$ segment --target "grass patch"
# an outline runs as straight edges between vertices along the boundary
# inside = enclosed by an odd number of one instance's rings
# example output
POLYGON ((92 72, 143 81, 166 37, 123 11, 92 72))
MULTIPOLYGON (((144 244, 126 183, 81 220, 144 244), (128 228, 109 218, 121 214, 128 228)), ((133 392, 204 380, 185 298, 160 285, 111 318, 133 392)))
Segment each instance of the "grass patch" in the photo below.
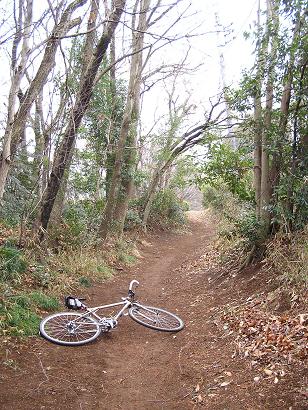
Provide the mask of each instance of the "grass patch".
POLYGON ((27 267, 27 263, 25 260, 21 251, 13 246, 8 244, 0 247, 0 281, 3 282, 11 281, 15 281, 19 282, 22 274, 26 271, 27 267))
POLYGON ((12 245, 1 247, 0 258, 1 267, 0 293, 0 335, 23 336, 29 336, 38 335, 39 324, 42 316, 47 312, 61 310, 59 300, 66 294, 76 292, 78 288, 82 287, 86 288, 91 287, 94 282, 102 282, 113 276, 113 269, 108 266, 118 260, 126 264, 135 263, 136 257, 130 254, 131 246, 123 242, 120 247, 115 246, 107 252, 100 249, 86 248, 63 250, 56 254, 37 254, 37 249, 27 249, 25 253, 12 245))
POLYGON ((60 306, 59 302, 57 298, 48 296, 43 293, 39 291, 35 291, 30 293, 30 298, 39 309, 46 311, 56 311, 60 306))
POLYGON ((103 280, 108 279, 113 275, 113 271, 106 263, 104 254, 88 249, 80 249, 77 251, 64 251, 50 258, 49 263, 54 270, 76 278, 76 282, 80 282, 80 277, 84 277, 96 280, 103 280))
POLYGON ((92 286, 92 282, 91 279, 85 276, 81 276, 79 279, 79 284, 84 287, 89 288, 92 286))
POLYGON ((0 334, 4 335, 9 334, 13 336, 30 336, 37 335, 39 326, 41 319, 39 312, 42 311, 54 311, 60 308, 59 301, 54 297, 50 297, 39 291, 35 291, 30 293, 23 293, 7 296, 2 298, 0 304, 0 334))
POLYGON ((10 335, 17 336, 31 336, 39 333, 38 332, 39 324, 41 319, 38 314, 32 311, 30 307, 24 306, 25 298, 17 299, 16 300, 10 301, 6 301, 0 304, 0 315, 2 319, 0 323, 0 333, 5 334, 9 333, 10 335))
POLYGON ((135 263, 137 259, 136 256, 132 255, 129 254, 124 252, 120 252, 118 256, 118 260, 123 263, 129 265, 131 265, 135 263))

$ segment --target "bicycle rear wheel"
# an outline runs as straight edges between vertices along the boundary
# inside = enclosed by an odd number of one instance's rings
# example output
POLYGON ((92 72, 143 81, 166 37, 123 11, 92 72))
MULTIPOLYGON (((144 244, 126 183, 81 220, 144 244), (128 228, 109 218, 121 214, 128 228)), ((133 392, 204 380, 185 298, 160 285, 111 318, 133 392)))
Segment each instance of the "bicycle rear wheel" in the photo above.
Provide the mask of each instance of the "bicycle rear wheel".
POLYGON ((79 346, 90 342, 97 338, 101 332, 101 329, 98 323, 90 317, 74 312, 64 312, 60 313, 57 313, 47 317, 40 322, 40 333, 42 337, 55 344, 71 346, 79 346))
POLYGON ((138 304, 134 304, 129 311, 129 315, 133 320, 142 325, 149 328, 160 331, 171 332, 177 332, 183 329, 184 323, 179 317, 174 314, 160 308, 145 306, 138 304))

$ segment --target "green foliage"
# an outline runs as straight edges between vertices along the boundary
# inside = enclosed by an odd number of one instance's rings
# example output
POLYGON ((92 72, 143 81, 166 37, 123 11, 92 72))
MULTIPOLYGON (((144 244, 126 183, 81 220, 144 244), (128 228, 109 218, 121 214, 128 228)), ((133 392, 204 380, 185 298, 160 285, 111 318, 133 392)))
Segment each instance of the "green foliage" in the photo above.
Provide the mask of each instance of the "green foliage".
POLYGON ((21 275, 26 271, 27 267, 27 263, 25 260, 21 251, 12 245, 7 245, 1 246, 0 251, 0 282, 6 281, 19 280, 21 275))
POLYGON ((0 333, 4 334, 8 332, 12 335, 19 336, 29 336, 33 335, 38 334, 38 330, 40 321, 41 320, 39 316, 28 308, 21 306, 17 303, 8 303, 6 304, 0 304, 0 316, 3 316, 4 320, 0 325, 0 333))
POLYGON ((254 211, 252 210, 246 213, 239 219, 234 222, 235 229, 237 234, 244 238, 249 246, 254 245, 259 243, 260 239, 260 232, 261 224, 259 220, 256 216, 254 211))
POLYGON ((153 201, 150 212, 149 220, 149 224, 164 226, 180 226, 186 223, 185 211, 188 205, 178 198, 174 190, 170 189, 165 189, 157 192, 153 201))
POLYGON ((177 188, 183 191, 186 188, 192 185, 194 182, 196 171, 196 166, 194 162, 193 158, 189 157, 188 155, 183 158, 179 158, 176 164, 175 170, 171 178, 170 183, 170 188, 172 189, 177 188))
POLYGON ((29 294, 30 299, 34 302, 37 307, 45 311, 56 311, 60 306, 59 302, 57 298, 48 296, 45 294, 39 291, 34 291, 29 294))
POLYGON ((308 222, 308 186, 304 177, 296 177, 296 175, 289 175, 283 174, 279 184, 276 188, 274 194, 276 201, 272 203, 270 209, 273 216, 272 220, 274 224, 276 224, 281 227, 284 232, 288 232, 296 230, 300 230, 304 228, 308 222))
POLYGON ((240 200, 237 196, 230 192, 226 184, 222 183, 218 189, 210 185, 205 185, 203 188, 203 206, 206 208, 211 208, 220 219, 219 226, 219 232, 220 236, 230 239, 241 238, 242 241, 248 248, 258 242, 260 238, 260 223, 256 217, 253 206, 245 201, 240 200))
POLYGON ((216 210, 219 211, 223 209, 225 197, 226 194, 224 190, 219 190, 212 186, 207 184, 202 187, 203 199, 202 203, 204 208, 206 209, 211 207, 216 210))
POLYGON ((63 217, 65 228, 60 229, 61 239, 61 243, 64 245, 77 245, 91 242, 95 237, 100 222, 102 210, 104 206, 104 201, 100 200, 100 201, 81 200, 74 203, 70 202, 65 206, 63 217))
POLYGON ((79 279, 79 284, 84 287, 89 288, 92 286, 92 282, 91 279, 85 276, 81 276, 79 279))
POLYGON ((40 292, 36 291, 28 294, 23 293, 3 298, 0 302, 0 316, 2 319, 0 322, 0 334, 4 334, 8 333, 17 336, 29 336, 38 334, 39 323, 41 319, 37 313, 37 309, 48 311, 53 311, 59 309, 59 303, 57 299, 53 297, 50 297, 40 292))
MULTIPOLYGON (((25 186, 21 178, 19 178, 18 171, 21 173, 22 164, 19 164, 19 169, 18 170, 14 170, 10 176, 9 176, 4 195, 3 200, 0 207, 0 219, 6 226, 13 227, 17 226, 20 222, 23 214, 28 205, 29 197, 29 191, 28 186, 25 186)), ((27 173, 28 179, 31 174, 28 169, 27 173)))
POLYGON ((142 224, 142 220, 137 209, 129 209, 126 216, 125 223, 125 230, 131 230, 135 229, 140 228, 142 224))
POLYGON ((207 162, 200 167, 200 175, 196 178, 200 186, 206 184, 218 189, 222 183, 226 184, 231 193, 237 196, 239 199, 248 201, 253 199, 252 182, 252 160, 248 150, 246 147, 240 147, 234 151, 229 144, 217 143, 213 143, 210 147, 207 155, 208 159, 207 162))

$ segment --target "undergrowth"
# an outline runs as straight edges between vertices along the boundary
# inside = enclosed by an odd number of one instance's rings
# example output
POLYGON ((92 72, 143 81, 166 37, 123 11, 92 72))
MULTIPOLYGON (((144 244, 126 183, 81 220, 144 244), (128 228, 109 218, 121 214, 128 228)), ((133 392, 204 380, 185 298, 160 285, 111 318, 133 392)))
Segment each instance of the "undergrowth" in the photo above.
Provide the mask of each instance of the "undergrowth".
POLYGON ((51 312, 59 309, 60 305, 57 298, 52 296, 48 296, 40 291, 25 292, 18 293, 12 288, 6 286, 0 285, 3 296, 0 300, 0 315, 1 319, 0 324, 0 334, 4 335, 21 336, 28 336, 38 334, 39 323, 41 319, 40 314, 42 312, 51 312))
POLYGON ((307 291, 308 287, 308 224, 303 230, 302 230, 293 234, 279 233, 268 243, 266 250, 265 264, 276 272, 281 282, 285 284, 304 286, 307 291))
POLYGON ((61 309, 59 301, 67 294, 82 291, 81 288, 87 288, 98 282, 108 280, 114 273, 112 266, 117 265, 125 266, 136 262, 136 257, 133 253, 134 247, 133 243, 127 240, 118 241, 108 250, 101 247, 96 249, 92 246, 79 246, 54 249, 50 248, 40 249, 36 247, 21 249, 16 245, 18 236, 16 232, 10 238, 6 238, 0 249, 0 311, 0 335, 19 336, 37 335, 40 320, 47 312, 51 312, 61 309))
POLYGON ((302 292, 307 290, 308 284, 308 225, 300 231, 291 233, 279 232, 273 237, 269 237, 261 248, 253 246, 260 241, 258 234, 260 227, 254 213, 255 213, 253 206, 246 202, 241 201, 236 197, 223 185, 218 190, 209 186, 204 187, 204 205, 211 209, 217 222, 218 230, 218 235, 217 246, 219 250, 221 262, 230 269, 234 271, 238 270, 245 266, 243 263, 252 248, 254 252, 252 263, 261 261, 263 266, 267 267, 271 271, 277 287, 290 288, 291 293, 293 288, 297 288, 296 292, 302 292))

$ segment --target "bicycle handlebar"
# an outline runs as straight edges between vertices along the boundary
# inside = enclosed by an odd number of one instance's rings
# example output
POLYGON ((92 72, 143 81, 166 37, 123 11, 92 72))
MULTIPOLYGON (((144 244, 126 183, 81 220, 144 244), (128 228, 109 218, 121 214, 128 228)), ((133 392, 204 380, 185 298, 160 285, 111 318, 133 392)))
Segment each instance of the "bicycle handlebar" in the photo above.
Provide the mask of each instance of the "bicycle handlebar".
POLYGON ((132 291, 134 285, 136 285, 136 288, 139 284, 140 283, 136 280, 132 280, 130 283, 129 288, 130 291, 132 291))

